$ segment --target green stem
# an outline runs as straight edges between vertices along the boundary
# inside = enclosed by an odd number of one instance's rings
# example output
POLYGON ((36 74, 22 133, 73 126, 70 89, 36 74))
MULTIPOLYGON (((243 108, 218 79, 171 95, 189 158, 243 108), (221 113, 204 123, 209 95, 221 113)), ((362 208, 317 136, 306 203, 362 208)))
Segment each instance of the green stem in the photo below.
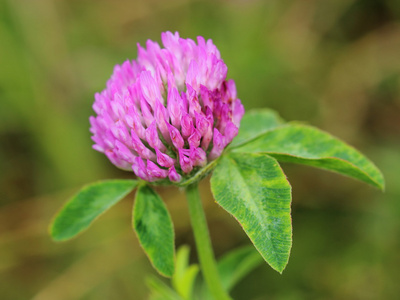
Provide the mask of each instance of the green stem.
POLYGON ((188 203, 191 222, 196 244, 197 251, 199 256, 200 266, 207 284, 213 297, 217 300, 232 300, 222 286, 219 276, 215 260, 205 216, 199 193, 198 188, 198 184, 194 183, 186 188, 186 195, 188 203))

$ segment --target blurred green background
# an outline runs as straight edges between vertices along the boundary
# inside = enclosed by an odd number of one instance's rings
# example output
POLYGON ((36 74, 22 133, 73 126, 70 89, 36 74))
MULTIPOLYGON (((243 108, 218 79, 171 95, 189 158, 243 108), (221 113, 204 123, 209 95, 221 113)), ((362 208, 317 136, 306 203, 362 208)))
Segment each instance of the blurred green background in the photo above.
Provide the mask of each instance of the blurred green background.
MULTIPOLYGON (((386 192, 382 193, 362 183, 312 168, 287 164, 283 166, 293 186, 293 207, 294 245, 287 270, 281 276, 265 264, 258 268, 235 288, 232 294, 235 299, 251 300, 276 299, 400 299, 400 175, 400 3, 396 0, 271 0, 201 1, 179 0, 163 1, 91 0, 0 0, 0 300, 147 299, 146 274, 155 274, 139 246, 130 224, 132 194, 103 215, 86 233, 67 243, 53 243, 46 232, 48 224, 63 202, 86 183, 105 178, 130 178, 133 174, 117 170, 102 154, 91 149, 88 118, 92 113, 93 94, 103 89, 114 65, 137 56, 136 43, 144 44, 147 39, 159 41, 162 30, 179 31, 182 37, 194 38, 198 35, 213 39, 229 68, 229 77, 235 79, 240 97, 246 108, 269 107, 277 110, 286 120, 302 120, 326 130, 355 146, 372 159, 383 172, 387 182, 386 192)), ((214 203, 206 179, 201 186, 217 257, 238 246, 250 243, 238 224, 214 203)), ((175 188, 159 189, 169 208, 175 224, 177 245, 188 244, 194 247, 184 195, 175 188)), ((196 262, 196 253, 192 251, 192 260, 196 262)))

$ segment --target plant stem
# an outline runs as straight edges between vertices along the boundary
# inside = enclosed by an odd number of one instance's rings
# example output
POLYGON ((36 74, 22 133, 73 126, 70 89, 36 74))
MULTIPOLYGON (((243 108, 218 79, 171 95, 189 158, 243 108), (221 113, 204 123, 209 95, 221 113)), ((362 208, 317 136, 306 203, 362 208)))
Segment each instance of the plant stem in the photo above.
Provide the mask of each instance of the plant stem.
POLYGON ((198 188, 198 183, 190 184, 186 189, 186 195, 188 203, 191 222, 194 234, 196 246, 199 257, 200 265, 203 275, 213 297, 217 300, 232 300, 224 289, 220 280, 212 247, 206 220, 198 188))

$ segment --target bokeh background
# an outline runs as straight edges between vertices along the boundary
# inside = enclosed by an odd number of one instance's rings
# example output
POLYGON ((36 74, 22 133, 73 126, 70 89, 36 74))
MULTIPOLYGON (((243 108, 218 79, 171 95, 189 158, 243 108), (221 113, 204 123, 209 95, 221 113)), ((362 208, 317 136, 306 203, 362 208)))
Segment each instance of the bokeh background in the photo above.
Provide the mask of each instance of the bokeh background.
MULTIPOLYGON (((154 274, 131 229, 132 194, 103 215, 87 232, 70 242, 54 244, 48 236, 47 227, 58 208, 85 183, 108 178, 130 178, 133 174, 117 170, 102 154, 91 149, 88 118, 92 113, 93 94, 103 89, 114 65, 137 56, 136 43, 144 44, 147 39, 159 41, 162 30, 179 31, 182 37, 194 38, 198 35, 213 39, 229 68, 229 77, 235 79, 240 97, 246 108, 269 107, 275 109, 287 120, 299 120, 321 127, 355 146, 373 160, 383 171, 387 184, 385 193, 356 181, 309 167, 287 164, 283 166, 293 186, 293 209, 294 243, 289 265, 281 276, 264 263, 236 287, 232 294, 235 299, 251 300, 276 299, 398 299, 400 292, 400 138, 400 2, 396 0, 244 0, 228 1, 152 0, 148 1, 120 0, 0 0, 0 300, 147 299, 146 274, 154 274)), ((206 179, 201 186, 215 250, 218 256, 238 246, 250 243, 238 224, 214 203, 206 179)), ((194 245, 185 200, 181 192, 173 188, 161 188, 160 192, 170 209, 176 229, 176 243, 194 245)), ((193 250, 191 260, 196 261, 196 254, 193 250)))

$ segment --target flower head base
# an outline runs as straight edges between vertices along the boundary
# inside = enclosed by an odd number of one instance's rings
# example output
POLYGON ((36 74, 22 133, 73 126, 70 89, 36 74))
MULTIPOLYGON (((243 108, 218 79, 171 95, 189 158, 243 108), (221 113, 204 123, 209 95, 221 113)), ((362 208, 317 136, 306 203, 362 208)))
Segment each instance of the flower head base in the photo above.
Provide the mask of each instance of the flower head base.
POLYGON ((227 67, 221 58, 218 50, 211 40, 206 41, 199 36, 196 44, 193 40, 180 38, 178 33, 162 33, 162 41, 165 48, 160 48, 158 43, 148 40, 145 49, 138 45, 138 57, 136 61, 125 61, 121 66, 117 65, 104 91, 96 94, 93 108, 98 116, 90 117, 91 129, 94 149, 104 153, 115 166, 132 171, 143 180, 154 181, 167 178, 173 182, 179 182, 221 155, 224 149, 238 133, 240 121, 245 111, 236 94, 236 88, 233 80, 226 81, 227 67))

